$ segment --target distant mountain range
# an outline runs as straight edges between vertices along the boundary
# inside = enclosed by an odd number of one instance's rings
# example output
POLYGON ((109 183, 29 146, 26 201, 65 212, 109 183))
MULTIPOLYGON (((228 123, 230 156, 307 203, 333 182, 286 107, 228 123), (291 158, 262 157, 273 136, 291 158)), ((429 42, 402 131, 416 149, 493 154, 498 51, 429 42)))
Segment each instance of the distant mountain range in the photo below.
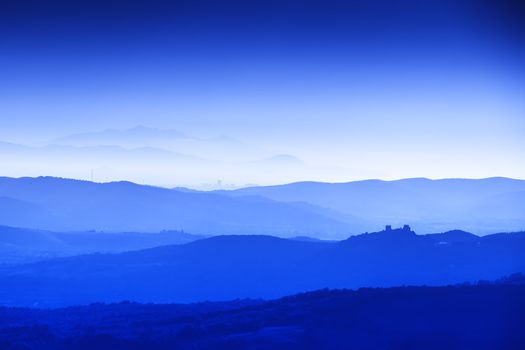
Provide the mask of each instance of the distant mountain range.
POLYGON ((29 178, 5 178, 0 178, 0 225, 48 230, 71 231, 158 232, 164 230, 183 230, 190 233, 207 235, 230 234, 265 234, 285 237, 300 236, 329 239, 341 239, 361 232, 372 231, 387 224, 398 226, 408 223, 418 232, 427 233, 460 229, 478 234, 497 232, 519 231, 525 228, 525 181, 505 178, 432 180, 426 179, 409 179, 393 181, 368 180, 345 183, 326 183, 304 182, 277 186, 244 188, 239 190, 204 192, 181 188, 171 189, 141 185, 128 182, 98 183, 49 177, 29 178))
POLYGON ((265 178, 270 178, 279 171, 279 176, 296 178, 300 174, 316 172, 320 170, 309 166, 293 155, 270 153, 228 137, 218 137, 206 139, 195 138, 173 130, 164 130, 142 127, 138 127, 126 130, 109 129, 103 131, 72 135, 37 145, 23 145, 4 142, 0 142, 0 163, 5 165, 4 175, 36 175, 47 174, 55 176, 110 181, 124 178, 139 182, 162 184, 185 184, 203 189, 231 188, 235 184, 258 183, 265 178))
POLYGON ((525 232, 506 234, 496 234, 480 237, 461 231, 448 232, 443 234, 416 235, 409 227, 353 236, 346 240, 331 243, 261 236, 218 236, 180 245, 173 245, 117 254, 97 254, 48 260, 30 264, 0 267, 0 304, 15 305, 57 306, 128 300, 144 302, 190 302, 206 300, 224 300, 240 298, 273 298, 304 291, 325 288, 385 287, 400 285, 442 285, 467 281, 492 280, 503 276, 525 271, 525 232))
POLYGON ((79 147, 97 147, 103 145, 112 145, 130 149, 146 147, 161 149, 177 153, 181 153, 182 150, 192 156, 208 159, 212 159, 224 161, 247 161, 272 157, 272 153, 244 143, 231 137, 223 136, 208 138, 200 138, 188 135, 177 130, 169 130, 153 128, 140 125, 129 129, 108 129, 99 131, 87 132, 69 135, 52 140, 47 144, 65 145, 79 147))
POLYGON ((525 181, 499 177, 483 179, 452 179, 432 180, 424 178, 417 178, 392 181, 370 180, 340 183, 301 182, 283 185, 244 188, 233 191, 219 191, 223 194, 234 196, 260 196, 281 202, 292 203, 306 203, 356 217, 368 223, 370 227, 379 227, 387 222, 398 226, 408 222, 419 232, 444 231, 459 228, 481 234, 500 231, 522 230, 525 226, 525 181))
POLYGON ((335 167, 310 164, 296 155, 266 150, 250 143, 224 135, 209 137, 197 137, 175 130, 138 126, 128 129, 111 129, 73 134, 45 141, 34 142, 30 144, 17 144, 0 141, 0 164, 4 164, 2 176, 36 176, 45 175, 70 178, 95 180, 103 182, 125 179, 135 182, 161 185, 167 187, 184 186, 204 190, 231 189, 250 184, 273 183, 285 181, 297 181, 305 178, 306 173, 310 179, 329 179, 370 175, 365 170, 349 169, 342 166, 335 167))
POLYGON ((140 185, 128 182, 101 183, 45 177, 39 178, 0 178, 0 225, 62 231, 87 231, 91 230, 117 232, 129 231, 142 232, 157 232, 163 230, 182 230, 194 234, 216 235, 221 234, 266 234, 286 236, 308 235, 327 238, 338 238, 362 231, 362 227, 357 224, 345 223, 331 217, 328 211, 312 206, 308 207, 278 202, 261 197, 251 196, 237 198, 209 192, 181 191, 156 187, 140 185))

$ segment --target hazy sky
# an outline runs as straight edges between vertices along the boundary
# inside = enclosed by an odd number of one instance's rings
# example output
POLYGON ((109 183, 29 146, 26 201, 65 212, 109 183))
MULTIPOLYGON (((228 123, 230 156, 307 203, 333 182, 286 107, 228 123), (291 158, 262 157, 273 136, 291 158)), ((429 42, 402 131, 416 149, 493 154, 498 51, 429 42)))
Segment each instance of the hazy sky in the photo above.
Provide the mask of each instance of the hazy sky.
POLYGON ((268 0, 254 1, 159 1, 107 0, 47 1, 3 0, 0 7, 0 140, 29 144, 72 133, 110 128, 129 128, 139 124, 164 129, 175 129, 200 137, 227 135, 279 154, 293 154, 312 165, 352 167, 385 178, 422 176, 433 177, 472 177, 507 176, 525 179, 525 35, 523 6, 514 0, 492 1, 331 1, 268 0))

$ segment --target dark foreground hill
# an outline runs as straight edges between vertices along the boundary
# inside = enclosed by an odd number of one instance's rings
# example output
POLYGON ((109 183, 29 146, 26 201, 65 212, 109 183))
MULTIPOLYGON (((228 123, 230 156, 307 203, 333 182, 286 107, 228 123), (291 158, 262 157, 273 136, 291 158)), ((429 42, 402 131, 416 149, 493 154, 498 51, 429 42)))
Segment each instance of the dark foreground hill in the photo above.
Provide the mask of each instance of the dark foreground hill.
POLYGON ((114 302, 124 300, 161 303, 182 302, 195 302, 205 300, 226 300, 238 298, 274 298, 315 289, 332 288, 385 287, 400 285, 444 285, 466 281, 491 280, 517 272, 525 272, 525 233, 497 234, 480 237, 460 231, 431 235, 417 235, 407 228, 354 236, 346 240, 332 243, 284 239, 267 236, 218 236, 181 245, 174 245, 118 254, 98 254, 49 260, 31 264, 0 267, 0 304, 11 305, 67 306, 97 302, 114 302))
POLYGON ((525 348, 525 285, 499 284, 483 284, 441 287, 402 287, 385 289, 335 290, 324 290, 291 296, 271 301, 237 301, 222 303, 205 303, 185 305, 162 305, 129 303, 109 304, 94 304, 90 306, 51 310, 0 308, 0 348, 7 350, 36 350, 95 349, 99 350, 194 349, 377 349, 505 349, 520 350, 525 348))

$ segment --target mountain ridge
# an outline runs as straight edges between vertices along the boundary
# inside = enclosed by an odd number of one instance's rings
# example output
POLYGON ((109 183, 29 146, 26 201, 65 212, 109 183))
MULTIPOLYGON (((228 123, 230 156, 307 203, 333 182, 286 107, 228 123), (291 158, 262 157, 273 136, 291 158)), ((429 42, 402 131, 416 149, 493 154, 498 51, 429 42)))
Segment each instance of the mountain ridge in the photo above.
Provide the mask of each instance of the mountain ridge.
POLYGON ((0 196, 12 198, 36 206, 33 213, 11 211, 7 216, 0 211, 0 224, 11 226, 25 226, 30 228, 54 230, 144 231, 181 230, 197 234, 252 233, 263 233, 277 235, 317 234, 328 237, 345 236, 353 231, 351 225, 320 214, 310 209, 273 201, 264 197, 250 198, 234 198, 214 193, 177 191, 170 189, 127 182, 96 183, 87 181, 64 179, 49 177, 31 178, 27 177, 19 179, 0 177, 0 196))
POLYGON ((434 180, 418 178, 390 181, 374 180, 340 183, 303 182, 267 187, 251 187, 228 191, 208 191, 186 190, 182 188, 171 189, 122 181, 100 183, 56 177, 20 178, 0 177, 0 201, 4 214, 0 213, 0 224, 55 230, 148 231, 180 229, 199 234, 224 234, 249 233, 291 236, 304 235, 320 238, 336 239, 360 232, 364 232, 387 223, 398 225, 409 223, 416 231, 427 233, 459 229, 480 234, 502 231, 519 231, 525 227, 525 181, 500 177, 477 180, 469 179, 450 179, 434 180), (122 218, 109 216, 110 211, 121 212, 122 218), (8 198, 18 205, 8 206, 8 198))
POLYGON ((519 230, 525 228, 525 180, 497 177, 478 179, 439 179, 415 178, 395 180, 364 180, 340 183, 308 182, 299 182, 281 185, 250 187, 229 191, 219 191, 223 194, 234 196, 259 195, 270 199, 288 203, 303 202, 359 218, 375 227, 389 222, 398 226, 408 222, 419 231, 429 232, 436 231, 444 231, 458 228, 483 234, 500 230, 519 230))

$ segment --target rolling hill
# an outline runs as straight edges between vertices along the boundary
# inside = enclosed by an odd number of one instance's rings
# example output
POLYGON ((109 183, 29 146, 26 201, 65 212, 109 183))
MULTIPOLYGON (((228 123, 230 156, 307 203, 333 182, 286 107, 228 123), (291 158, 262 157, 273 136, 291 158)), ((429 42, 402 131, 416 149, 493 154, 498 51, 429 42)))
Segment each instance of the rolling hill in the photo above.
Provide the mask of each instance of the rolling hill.
POLYGON ((0 225, 62 231, 87 231, 92 230, 114 232, 134 231, 139 232, 156 232, 164 230, 182 230, 195 234, 215 235, 220 234, 266 234, 284 236, 308 235, 327 238, 342 238, 362 230, 362 225, 343 222, 331 216, 329 212, 313 206, 302 206, 278 202, 261 197, 251 196, 240 198, 205 192, 180 191, 125 182, 99 183, 48 177, 30 178, 5 178, 0 178, 0 225))
POLYGON ((325 349, 457 349, 523 349, 525 345, 525 286, 508 280, 497 283, 440 287, 400 287, 384 289, 336 290, 319 290, 268 301, 252 300, 188 304, 142 304, 126 302, 114 304, 94 304, 87 306, 56 309, 0 308, 0 345, 1 349, 55 350, 78 349, 122 350, 171 349, 280 349, 284 350, 325 349))
POLYGON ((225 300, 239 298, 273 298, 295 293, 322 288, 386 287, 400 285, 442 285, 467 281, 492 280, 502 276, 525 271, 525 233, 497 234, 480 237, 459 231, 430 235, 417 235, 408 228, 354 236, 342 241, 331 243, 287 239, 265 236, 217 236, 181 245, 174 245, 118 254, 97 254, 48 260, 31 264, 4 267, 0 269, 0 305, 27 305, 56 306, 127 300, 143 302, 192 302, 206 300, 225 300))
POLYGON ((0 264, 24 263, 57 257, 87 254, 92 253, 113 253, 144 249, 160 246, 187 243, 205 237, 190 234, 179 231, 165 231, 157 233, 141 233, 133 232, 111 233, 90 231, 90 232, 77 231, 73 232, 57 232, 0 226, 0 264))
POLYGON ((369 224, 368 230, 389 223, 396 225, 409 223, 419 232, 439 232, 456 229, 461 229, 479 234, 484 234, 501 231, 515 231, 525 229, 525 181, 505 178, 469 179, 451 179, 433 180, 422 178, 415 178, 392 181, 370 180, 341 183, 302 182, 275 186, 250 187, 231 191, 220 191, 220 193, 233 196, 260 196, 277 201, 289 203, 301 202, 333 210, 343 215, 351 215, 369 224))

